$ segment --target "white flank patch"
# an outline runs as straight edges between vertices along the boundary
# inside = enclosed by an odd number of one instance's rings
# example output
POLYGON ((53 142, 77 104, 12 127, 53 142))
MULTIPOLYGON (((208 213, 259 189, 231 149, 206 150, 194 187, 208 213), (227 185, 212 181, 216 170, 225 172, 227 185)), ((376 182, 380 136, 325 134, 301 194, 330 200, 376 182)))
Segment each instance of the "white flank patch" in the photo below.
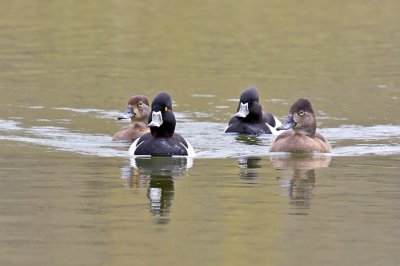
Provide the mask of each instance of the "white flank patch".
POLYGON ((189 157, 193 157, 195 156, 195 152, 191 144, 185 139, 186 142, 188 146, 187 148, 183 143, 179 143, 187 150, 188 156, 189 157))
POLYGON ((137 144, 140 138, 137 138, 132 144, 129 149, 128 152, 129 156, 131 157, 135 156, 135 152, 137 148, 141 143, 138 146, 137 144))

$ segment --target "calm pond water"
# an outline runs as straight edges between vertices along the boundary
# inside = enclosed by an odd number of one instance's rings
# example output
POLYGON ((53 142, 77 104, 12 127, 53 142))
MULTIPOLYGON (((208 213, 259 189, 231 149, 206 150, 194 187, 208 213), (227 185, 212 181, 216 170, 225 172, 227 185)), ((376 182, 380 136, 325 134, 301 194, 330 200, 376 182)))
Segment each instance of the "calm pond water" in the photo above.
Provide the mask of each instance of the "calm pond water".
POLYGON ((0 265, 7 265, 235 265, 395 265, 399 263, 400 173, 400 2, 390 1, 259 1, 154 1, 142 4, 135 1, 16 1, 3 2, 0 12, 0 146, 0 265), (273 136, 247 137, 223 134, 226 123, 235 110, 240 93, 249 86, 259 87, 263 108, 284 119, 292 102, 300 97, 308 97, 312 102, 316 113, 319 131, 331 141, 333 152, 328 155, 292 155, 267 153, 273 136), (127 157, 128 143, 111 143, 111 135, 126 123, 115 120, 131 95, 144 93, 151 100, 158 91, 168 91, 173 97, 178 131, 191 142, 197 153, 196 158, 131 158, 127 157))

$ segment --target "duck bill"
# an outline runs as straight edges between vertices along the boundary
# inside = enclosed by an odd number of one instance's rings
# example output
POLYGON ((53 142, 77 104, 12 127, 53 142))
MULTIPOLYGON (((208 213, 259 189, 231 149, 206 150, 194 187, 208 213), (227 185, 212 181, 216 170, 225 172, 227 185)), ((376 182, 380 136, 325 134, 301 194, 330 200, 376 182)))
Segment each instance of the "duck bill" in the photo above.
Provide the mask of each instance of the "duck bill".
POLYGON ((119 116, 116 118, 119 120, 125 119, 129 119, 135 116, 135 114, 132 110, 131 108, 127 107, 124 113, 123 113, 119 116))
POLYGON ((248 103, 243 104, 241 101, 239 109, 239 111, 233 116, 237 117, 244 118, 249 114, 248 103))
POLYGON ((295 122, 293 117, 291 114, 282 125, 276 128, 276 130, 287 130, 293 128, 295 125, 296 127, 296 122, 295 122))
POLYGON ((152 119, 150 123, 149 122, 148 127, 160 127, 162 125, 163 121, 161 111, 155 112, 153 110, 152 115, 152 119))

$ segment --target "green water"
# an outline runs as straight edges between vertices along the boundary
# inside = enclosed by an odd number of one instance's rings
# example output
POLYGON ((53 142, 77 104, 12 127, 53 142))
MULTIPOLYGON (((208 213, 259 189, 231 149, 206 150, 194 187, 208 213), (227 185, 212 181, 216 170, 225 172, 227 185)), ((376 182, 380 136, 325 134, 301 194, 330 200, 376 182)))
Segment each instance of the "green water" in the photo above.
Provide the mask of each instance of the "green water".
POLYGON ((0 224, 0 265, 11 265, 247 265, 397 265, 400 258, 398 250, 400 235, 398 228, 400 188, 399 174, 400 144, 400 47, 400 3, 393 1, 345 1, 155 1, 144 3, 133 1, 17 1, 3 2, 0 9, 0 224), (277 156, 267 153, 273 136, 241 137, 222 134, 227 122, 235 111, 240 93, 249 86, 257 86, 264 109, 284 119, 291 104, 299 97, 309 97, 315 110, 319 129, 332 143, 333 151, 330 156, 277 156), (132 159, 127 156, 128 144, 111 142, 112 134, 125 124, 114 119, 125 109, 129 96, 145 93, 150 100, 160 91, 168 91, 173 99, 178 131, 191 142, 198 154, 194 159, 132 159))

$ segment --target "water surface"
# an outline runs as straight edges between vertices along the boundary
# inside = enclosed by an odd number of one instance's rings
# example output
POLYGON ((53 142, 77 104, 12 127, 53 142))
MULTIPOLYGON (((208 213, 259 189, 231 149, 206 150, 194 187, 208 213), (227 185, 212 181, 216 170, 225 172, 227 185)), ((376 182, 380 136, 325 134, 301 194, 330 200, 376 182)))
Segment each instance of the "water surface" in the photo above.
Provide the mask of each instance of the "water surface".
POLYGON ((59 1, 51 2, 18 0, 5 2, 0 10, 1 48, 0 71, 0 265, 133 265, 177 264, 189 265, 397 265, 400 258, 398 250, 400 235, 398 228, 400 189, 399 177, 400 141, 400 77, 400 29, 399 4, 392 1, 286 1, 217 2, 157 1, 144 4, 130 1, 59 1), (249 86, 259 87, 261 102, 265 109, 284 119, 291 104, 299 97, 308 97, 313 104, 320 132, 331 141, 332 154, 294 155, 269 153, 268 148, 274 137, 268 135, 248 137, 223 133, 226 123, 235 111, 240 93, 249 86), (171 94, 178 123, 175 129, 191 142, 197 153, 196 158, 128 158, 129 144, 110 141, 113 134, 126 123, 115 120, 133 94, 145 94, 151 100, 161 90, 171 94))

